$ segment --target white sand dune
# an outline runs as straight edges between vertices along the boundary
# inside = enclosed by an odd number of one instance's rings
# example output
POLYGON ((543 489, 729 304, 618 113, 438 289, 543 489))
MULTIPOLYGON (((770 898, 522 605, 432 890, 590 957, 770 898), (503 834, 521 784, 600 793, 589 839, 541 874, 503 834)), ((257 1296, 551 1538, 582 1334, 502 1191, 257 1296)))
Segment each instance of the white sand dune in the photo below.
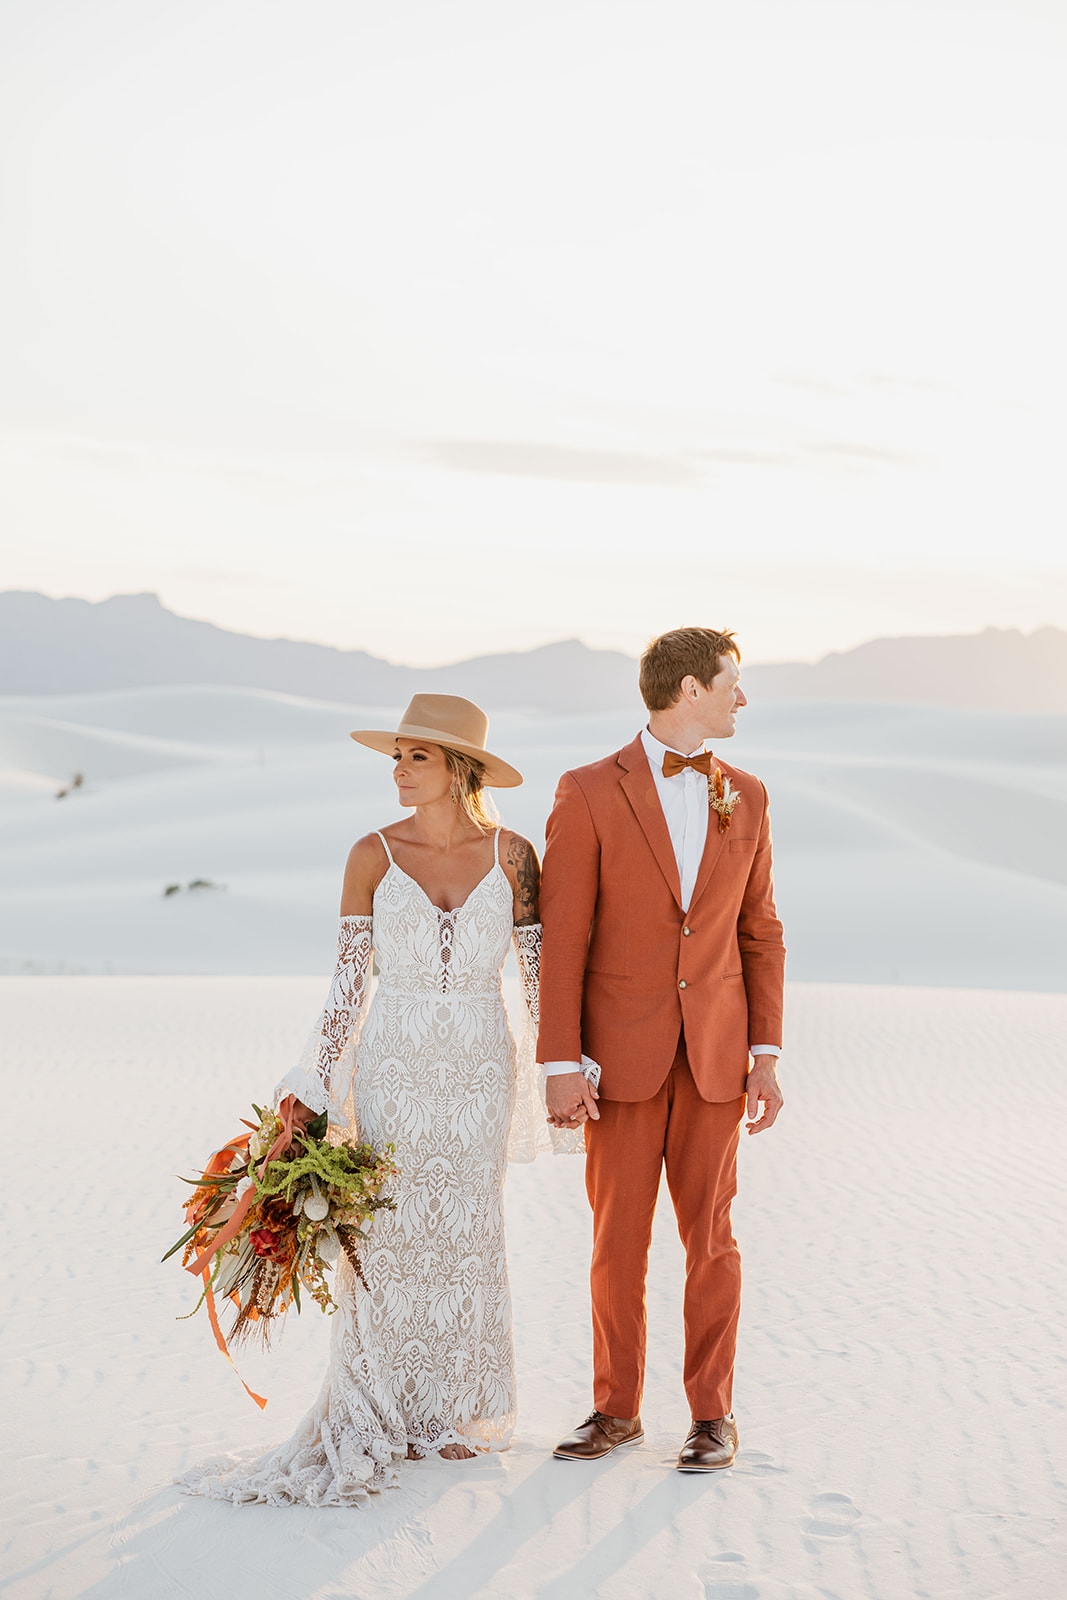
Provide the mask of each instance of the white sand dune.
POLYGON ((659 1213, 649 1292, 651 1331, 645 1444, 593 1467, 551 1460, 548 1450, 588 1406, 587 1216, 580 1159, 545 1159, 508 1176, 508 1224, 520 1381, 520 1427, 511 1451, 467 1464, 419 1463, 369 1510, 349 1513, 231 1507, 181 1497, 170 1477, 206 1453, 265 1444, 287 1433, 317 1392, 329 1331, 316 1312, 292 1320, 274 1354, 242 1361, 243 1374, 271 1400, 260 1415, 234 1380, 203 1323, 174 1321, 193 1304, 191 1279, 159 1258, 178 1231, 182 1186, 177 1182, 289 1064, 321 999, 322 982, 310 978, 2 978, 8 1140, 3 1202, 5 1250, 3 1563, 10 1600, 328 1600, 1050 1600, 1063 1586, 1062 1481, 1054 1455, 1066 1421, 1062 1329, 1066 1198, 1059 1178, 1066 1089, 1059 1053, 1067 1016, 1064 996, 796 984, 789 989, 785 1116, 772 1134, 744 1142, 736 1223, 747 1272, 736 1401, 743 1445, 734 1470, 707 1478, 681 1477, 670 1466, 687 1422, 680 1376, 681 1253, 666 1200, 659 1213))
POLYGON ((0 748, 3 752, 3 778, 21 773, 33 774, 52 795, 76 772, 91 772, 96 783, 107 782, 152 772, 189 766, 204 760, 218 760, 217 750, 200 750, 194 745, 139 734, 133 735, 49 718, 0 714, 0 748))
MULTIPOLYGON (((397 815, 386 762, 346 738, 353 726, 387 726, 397 711, 345 707, 259 691, 207 687, 0 700, 0 767, 15 775, 0 790, 0 970, 9 972, 322 973, 330 967, 340 871, 352 840, 397 815), (85 787, 57 802, 54 790, 83 771, 85 787), (215 892, 186 889, 198 877, 226 887, 215 892)), ((771 790, 780 901, 795 979, 1063 990, 1067 980, 1067 717, 938 710, 929 707, 814 703, 750 706, 723 755, 763 777, 771 790)), ((558 774, 627 742, 642 721, 637 711, 571 719, 493 718, 493 744, 528 774, 524 788, 500 795, 505 819, 540 843, 558 774)))

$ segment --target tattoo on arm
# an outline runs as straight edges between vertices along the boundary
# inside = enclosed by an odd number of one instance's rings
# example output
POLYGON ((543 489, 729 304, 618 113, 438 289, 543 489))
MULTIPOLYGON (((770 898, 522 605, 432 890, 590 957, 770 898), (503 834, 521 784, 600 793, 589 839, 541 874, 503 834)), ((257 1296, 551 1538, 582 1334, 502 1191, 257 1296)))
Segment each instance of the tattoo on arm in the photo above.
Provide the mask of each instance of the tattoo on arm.
POLYGON ((514 884, 514 921, 516 926, 528 925, 540 921, 539 905, 540 867, 536 852, 528 841, 516 835, 512 839, 508 848, 507 861, 514 884))

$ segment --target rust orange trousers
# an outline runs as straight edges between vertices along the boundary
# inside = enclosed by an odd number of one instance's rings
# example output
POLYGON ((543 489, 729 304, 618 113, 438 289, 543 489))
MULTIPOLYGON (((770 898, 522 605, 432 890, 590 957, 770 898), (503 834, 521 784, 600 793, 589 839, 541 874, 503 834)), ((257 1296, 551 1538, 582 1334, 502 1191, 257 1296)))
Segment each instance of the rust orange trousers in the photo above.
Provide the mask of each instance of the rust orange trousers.
POLYGON ((654 1211, 664 1167, 686 1256, 684 1385, 693 1418, 717 1418, 730 1412, 741 1282, 740 1255, 731 1231, 730 1206, 736 1191, 736 1161, 744 1097, 719 1104, 701 1099, 688 1066, 683 1038, 667 1079, 654 1097, 638 1102, 599 1100, 600 1121, 586 1123, 587 1191, 593 1211, 591 1286, 594 1344, 594 1406, 612 1417, 633 1418, 639 1414, 644 1380, 646 1345, 645 1285, 654 1211))

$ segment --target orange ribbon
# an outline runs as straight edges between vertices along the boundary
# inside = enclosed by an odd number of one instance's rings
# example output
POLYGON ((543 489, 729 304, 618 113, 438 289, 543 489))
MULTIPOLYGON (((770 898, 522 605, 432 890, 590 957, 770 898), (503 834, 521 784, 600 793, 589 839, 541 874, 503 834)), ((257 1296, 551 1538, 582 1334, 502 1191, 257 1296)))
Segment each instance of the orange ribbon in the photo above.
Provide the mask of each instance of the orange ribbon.
MULTIPOLYGON (((233 1155, 247 1151, 250 1135, 238 1136, 214 1153, 202 1176, 202 1182, 213 1176, 229 1171, 233 1155)), ((197 1199, 195 1195, 186 1208, 185 1219, 190 1226, 195 1220, 206 1202, 197 1199)))
MULTIPOLYGON (((214 1256, 238 1234, 254 1198, 254 1190, 250 1189, 237 1204, 228 1222, 213 1238, 209 1245, 192 1261, 186 1264, 186 1270, 195 1275, 202 1274, 214 1256)), ((258 1169, 260 1177, 269 1163, 291 1143, 293 1134, 293 1116, 296 1098, 293 1094, 284 1098, 277 1109, 282 1122, 282 1128, 258 1169)), ((229 1162, 220 1162, 220 1158, 242 1146, 247 1147, 248 1136, 241 1136, 215 1153, 204 1175, 206 1177, 228 1169, 229 1162)))
POLYGON ((205 1266, 203 1273, 204 1294, 209 1318, 218 1347, 231 1366, 242 1386, 260 1409, 264 1409, 268 1403, 266 1398, 252 1391, 242 1378, 230 1354, 218 1320, 210 1279, 210 1270, 205 1266))
MULTIPOLYGON (((186 1271, 201 1276, 208 1315, 217 1345, 227 1360, 246 1392, 262 1410, 267 1404, 267 1399, 252 1391, 242 1378, 231 1356, 219 1323, 211 1281, 211 1262, 213 1257, 237 1235, 254 1199, 254 1190, 250 1189, 237 1204, 228 1222, 214 1237, 210 1244, 192 1261, 186 1264, 186 1271)), ((291 1143, 293 1134, 293 1119, 296 1097, 290 1094, 282 1100, 277 1110, 283 1127, 258 1168, 261 1178, 266 1166, 291 1143)), ((248 1149, 250 1135, 240 1135, 214 1153, 203 1175, 204 1179, 229 1171, 234 1155, 248 1149)), ((203 1203, 193 1200, 186 1211, 186 1220, 191 1224, 203 1203)))

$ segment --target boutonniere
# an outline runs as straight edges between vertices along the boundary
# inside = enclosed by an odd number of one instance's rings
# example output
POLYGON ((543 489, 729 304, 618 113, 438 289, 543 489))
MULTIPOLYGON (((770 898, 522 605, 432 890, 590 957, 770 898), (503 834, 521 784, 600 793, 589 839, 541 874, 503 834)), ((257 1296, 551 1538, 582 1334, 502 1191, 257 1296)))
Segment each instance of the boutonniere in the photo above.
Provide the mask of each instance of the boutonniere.
POLYGON ((716 768, 713 775, 708 776, 709 805, 718 815, 718 830, 721 834, 729 829, 733 811, 743 798, 739 791, 732 787, 729 779, 724 777, 720 769, 716 768))

